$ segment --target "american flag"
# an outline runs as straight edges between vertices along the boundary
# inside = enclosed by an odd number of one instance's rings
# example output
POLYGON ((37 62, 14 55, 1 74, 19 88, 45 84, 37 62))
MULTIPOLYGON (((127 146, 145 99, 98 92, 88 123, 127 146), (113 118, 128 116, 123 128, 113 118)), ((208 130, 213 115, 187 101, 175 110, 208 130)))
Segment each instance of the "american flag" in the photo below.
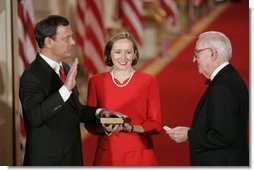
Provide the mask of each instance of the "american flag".
MULTIPOLYGON (((33 61, 36 55, 36 44, 33 31, 34 27, 34 16, 33 11, 34 13, 33 7, 32 0, 19 0, 18 3, 18 18, 17 22, 18 32, 19 55, 18 60, 19 73, 20 77, 26 67, 33 61)), ((20 130, 21 130, 20 134, 21 152, 23 156, 25 145, 26 135, 24 127, 24 123, 23 118, 21 107, 20 108, 20 114, 21 112, 20 119, 20 130)))
POLYGON ((178 10, 176 0, 159 0, 159 2, 161 6, 165 11, 168 14, 166 15, 172 25, 176 25, 177 20, 178 10))
POLYGON ((103 61, 103 54, 104 48, 106 41, 106 36, 105 29, 103 21, 103 4, 101 0, 78 0, 77 3, 77 17, 76 26, 77 30, 76 33, 77 33, 76 37, 78 45, 81 49, 84 61, 84 65, 87 69, 88 75, 93 75, 97 73, 105 71, 106 68, 103 61))
POLYGON ((143 1, 141 0, 116 0, 116 15, 115 13, 114 18, 115 20, 119 20, 121 21, 121 25, 129 31, 134 37, 141 46, 144 38, 144 30, 142 21, 143 13, 143 1))

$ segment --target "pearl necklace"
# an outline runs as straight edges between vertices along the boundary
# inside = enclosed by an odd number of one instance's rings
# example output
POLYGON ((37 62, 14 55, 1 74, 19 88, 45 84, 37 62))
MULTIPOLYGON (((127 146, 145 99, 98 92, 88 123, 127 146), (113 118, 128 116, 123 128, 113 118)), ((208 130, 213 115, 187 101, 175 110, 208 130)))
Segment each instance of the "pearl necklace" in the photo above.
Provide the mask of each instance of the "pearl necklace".
POLYGON ((133 75, 134 75, 135 69, 134 71, 131 67, 131 74, 128 80, 125 84, 119 84, 115 81, 114 74, 114 68, 111 72, 111 76, 113 83, 117 86, 122 88, 123 87, 127 86, 131 80, 133 75))

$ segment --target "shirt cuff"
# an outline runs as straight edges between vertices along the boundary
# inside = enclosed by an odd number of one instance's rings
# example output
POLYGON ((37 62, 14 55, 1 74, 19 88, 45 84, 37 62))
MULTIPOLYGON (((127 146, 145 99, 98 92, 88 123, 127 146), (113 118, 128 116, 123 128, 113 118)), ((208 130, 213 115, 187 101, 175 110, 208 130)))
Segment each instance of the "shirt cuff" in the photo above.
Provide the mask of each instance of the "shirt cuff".
POLYGON ((71 90, 71 92, 63 85, 59 90, 59 92, 64 102, 66 102, 70 96, 72 92, 71 90))
POLYGON ((103 109, 102 108, 98 108, 95 113, 95 116, 98 118, 100 118, 99 113, 100 115, 100 113, 103 109))

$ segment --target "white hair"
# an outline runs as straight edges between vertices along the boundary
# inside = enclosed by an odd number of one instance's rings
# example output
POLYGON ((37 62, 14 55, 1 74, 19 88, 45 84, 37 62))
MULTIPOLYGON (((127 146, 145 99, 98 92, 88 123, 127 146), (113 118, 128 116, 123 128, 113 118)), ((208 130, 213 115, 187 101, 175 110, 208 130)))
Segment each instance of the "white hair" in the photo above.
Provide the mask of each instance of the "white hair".
POLYGON ((225 58, 227 59, 225 60, 230 60, 230 59, 232 56, 232 48, 231 43, 227 36, 224 34, 220 32, 216 31, 209 31, 207 32, 201 33, 199 36, 199 38, 203 44, 205 46, 210 47, 216 50, 219 56, 225 58))

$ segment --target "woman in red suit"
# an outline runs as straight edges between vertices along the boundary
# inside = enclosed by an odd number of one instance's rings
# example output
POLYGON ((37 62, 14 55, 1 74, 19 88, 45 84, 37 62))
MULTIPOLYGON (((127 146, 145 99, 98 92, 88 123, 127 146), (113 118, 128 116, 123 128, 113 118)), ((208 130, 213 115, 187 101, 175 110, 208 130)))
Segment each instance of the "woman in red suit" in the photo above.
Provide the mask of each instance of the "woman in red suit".
POLYGON ((137 46, 132 36, 126 32, 125 32, 114 35, 107 43, 104 51, 105 63, 106 65, 112 67, 111 71, 96 75, 89 80, 88 95, 88 105, 113 109, 127 115, 131 121, 120 126, 120 132, 106 132, 101 125, 86 125, 87 130, 91 133, 99 135, 94 162, 94 165, 107 166, 156 166, 158 163, 154 153, 153 144, 151 135, 158 134, 161 130, 161 113, 159 92, 156 79, 151 75, 137 71, 136 71, 131 67, 137 64, 139 58, 139 54, 137 46))

